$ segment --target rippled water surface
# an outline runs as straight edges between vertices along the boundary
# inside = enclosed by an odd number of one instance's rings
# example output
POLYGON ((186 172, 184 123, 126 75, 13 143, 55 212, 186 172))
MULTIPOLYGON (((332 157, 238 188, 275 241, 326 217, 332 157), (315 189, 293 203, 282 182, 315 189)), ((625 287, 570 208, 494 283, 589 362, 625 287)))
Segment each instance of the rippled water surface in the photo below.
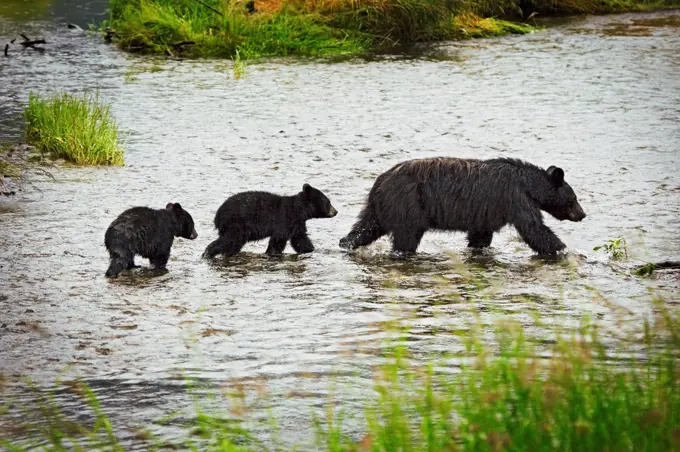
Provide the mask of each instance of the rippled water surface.
MULTIPOLYGON (((281 427, 304 433, 313 408, 322 404, 334 374, 358 387, 369 388, 388 320, 402 319, 413 327, 408 336, 421 355, 464 349, 460 338, 477 316, 487 325, 507 315, 537 330, 531 314, 538 314, 548 331, 575 324, 586 313, 608 326, 651 311, 649 286, 662 293, 677 294, 678 281, 672 275, 645 282, 633 277, 592 248, 623 235, 634 258, 651 260, 680 259, 680 20, 675 12, 587 18, 527 36, 443 44, 425 48, 424 56, 350 60, 341 63, 276 61, 247 67, 245 77, 234 80, 230 61, 191 62, 133 57, 65 25, 71 18, 60 12, 34 17, 0 17, 0 45, 21 32, 48 40, 43 52, 13 48, 0 65, 0 139, 15 140, 20 136, 21 112, 30 91, 98 89, 125 133, 126 166, 121 168, 50 168, 55 180, 36 176, 17 201, 0 203, 0 373, 27 376, 46 384, 62 374, 83 376, 93 386, 123 437, 131 435, 122 427, 146 425, 175 409, 193 411, 181 376, 196 376, 219 388, 236 382, 265 383, 281 427), (406 262, 391 262, 387 238, 356 254, 340 251, 337 241, 348 232, 375 177, 400 160, 441 155, 463 157, 517 156, 543 166, 561 165, 589 216, 581 224, 546 220, 570 249, 569 257, 558 263, 539 262, 511 229, 496 235, 490 252, 472 256, 462 234, 427 234, 416 258, 406 262), (335 218, 307 223, 317 251, 311 255, 265 259, 266 241, 248 245, 239 257, 207 263, 199 256, 216 234, 210 222, 224 198, 240 190, 261 189, 292 195, 307 182, 325 191, 340 214, 335 218), (194 217, 199 237, 194 241, 176 240, 165 275, 142 269, 110 282, 104 278, 108 258, 102 241, 106 227, 122 210, 134 205, 162 206, 179 201, 194 217)), ((179 434, 180 423, 153 429, 169 436, 179 434)), ((83 7, 97 18, 96 2, 83 7)))

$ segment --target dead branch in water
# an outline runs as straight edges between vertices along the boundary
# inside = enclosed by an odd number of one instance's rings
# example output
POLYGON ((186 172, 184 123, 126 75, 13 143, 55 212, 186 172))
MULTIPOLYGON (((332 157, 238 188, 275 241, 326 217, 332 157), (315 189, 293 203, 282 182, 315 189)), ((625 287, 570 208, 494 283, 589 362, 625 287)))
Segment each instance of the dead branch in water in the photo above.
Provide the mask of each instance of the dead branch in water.
POLYGON ((38 44, 46 44, 46 42, 44 39, 41 39, 37 40, 30 40, 19 43, 25 47, 28 47, 35 48, 34 46, 38 44))
POLYGON ((187 46, 195 45, 195 42, 193 41, 183 41, 173 44, 171 44, 172 47, 176 49, 181 50, 182 47, 187 46))

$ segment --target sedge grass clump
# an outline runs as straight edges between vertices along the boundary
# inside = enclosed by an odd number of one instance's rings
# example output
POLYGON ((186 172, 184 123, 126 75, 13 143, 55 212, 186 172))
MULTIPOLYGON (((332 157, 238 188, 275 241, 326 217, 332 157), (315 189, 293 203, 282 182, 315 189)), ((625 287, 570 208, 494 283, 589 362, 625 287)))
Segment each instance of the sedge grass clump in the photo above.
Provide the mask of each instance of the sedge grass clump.
POLYGON ((109 107, 100 103, 97 95, 86 93, 82 96, 75 96, 65 93, 61 93, 45 98, 30 92, 29 103, 24 112, 27 142, 35 146, 38 150, 55 158, 60 158, 79 165, 124 165, 123 150, 118 146, 118 127, 110 114, 109 107))
POLYGON ((452 18, 452 31, 458 33, 460 38, 478 38, 498 36, 509 34, 524 34, 532 32, 532 27, 526 25, 493 18, 482 18, 473 13, 462 13, 452 18))

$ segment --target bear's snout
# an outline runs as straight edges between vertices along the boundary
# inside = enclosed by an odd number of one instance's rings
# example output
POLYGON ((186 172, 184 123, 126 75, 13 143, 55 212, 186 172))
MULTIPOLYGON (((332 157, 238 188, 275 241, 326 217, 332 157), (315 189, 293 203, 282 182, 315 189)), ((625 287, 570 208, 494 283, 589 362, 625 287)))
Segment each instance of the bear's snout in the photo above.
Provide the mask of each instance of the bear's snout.
POLYGON ((189 238, 189 239, 193 240, 197 238, 197 233, 195 229, 193 229, 193 230, 189 238))
POLYGON ((329 211, 329 217, 331 218, 336 216, 338 212, 332 205, 329 211))
POLYGON ((577 204, 577 205, 572 208, 569 213, 569 218, 571 221, 578 222, 582 221, 586 216, 586 214, 580 205, 577 204))

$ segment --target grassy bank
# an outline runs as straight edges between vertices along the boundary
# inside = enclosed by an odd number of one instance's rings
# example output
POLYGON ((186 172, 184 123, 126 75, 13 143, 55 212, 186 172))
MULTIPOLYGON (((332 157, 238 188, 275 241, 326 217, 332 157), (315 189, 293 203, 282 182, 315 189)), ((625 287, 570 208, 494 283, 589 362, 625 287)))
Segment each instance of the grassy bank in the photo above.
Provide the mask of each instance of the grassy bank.
POLYGON ((62 93, 46 98, 30 93, 29 103, 24 112, 26 131, 26 141, 43 153, 80 165, 124 165, 124 156, 118 142, 118 127, 109 112, 109 107, 100 104, 97 96, 86 93, 80 97, 62 93))
POLYGON ((111 20, 105 25, 115 31, 114 39, 122 49, 133 51, 200 57, 219 57, 234 58, 238 52, 241 58, 248 59, 260 57, 295 55, 306 56, 320 56, 361 53, 374 49, 421 41, 458 38, 469 35, 468 28, 476 35, 492 35, 510 32, 525 33, 532 29, 528 26, 490 19, 482 21, 471 13, 461 15, 441 2, 426 0, 334 0, 313 2, 300 0, 290 0, 283 2, 255 2, 256 12, 249 13, 243 2, 228 0, 111 0, 111 20))
MULTIPOLYGON (((425 366, 411 354, 408 341, 399 339, 386 341, 383 349, 384 363, 375 369, 373 393, 365 400, 361 434, 349 437, 342 420, 351 414, 336 400, 328 400, 328 410, 314 413, 316 437, 311 439, 314 450, 345 451, 566 450, 667 451, 680 450, 680 317, 659 302, 656 317, 652 322, 640 321, 643 328, 613 345, 605 346, 595 325, 586 321, 572 332, 557 338, 547 350, 544 341, 541 350, 536 349, 541 338, 528 338, 518 324, 508 323, 497 329, 495 340, 483 342, 474 329, 464 335, 468 352, 456 360, 461 364, 454 373, 434 370, 448 368, 436 359, 425 366)), ((34 403, 7 404, 0 413, 0 443, 9 451, 22 451, 39 443, 48 451, 73 450, 72 444, 85 441, 89 444, 83 450, 126 450, 118 441, 116 430, 99 404, 94 393, 78 382, 66 385, 91 408, 90 420, 85 423, 80 409, 76 418, 64 415, 58 405, 35 387, 34 403), (26 438, 17 442, 10 437, 26 438)), ((223 451, 289 450, 275 439, 289 437, 286 431, 278 431, 275 422, 248 420, 249 409, 242 388, 227 388, 238 394, 219 416, 201 412, 195 415, 185 438, 173 443, 173 449, 223 451), (266 446, 254 438, 262 436, 262 429, 270 431, 273 444, 266 446), (262 428, 256 436, 247 427, 254 423, 262 428)), ((136 437, 152 450, 170 446, 140 429, 136 437)))
POLYGON ((317 56, 358 53, 416 42, 490 36, 512 33, 527 33, 533 29, 526 24, 497 19, 520 20, 538 13, 540 17, 561 14, 600 13, 642 10, 680 5, 678 0, 322 0, 257 0, 253 2, 240 0, 110 0, 111 18, 102 28, 108 29, 107 36, 129 51, 198 57, 219 57, 234 58, 237 54, 244 59, 261 57, 294 55, 317 56))

